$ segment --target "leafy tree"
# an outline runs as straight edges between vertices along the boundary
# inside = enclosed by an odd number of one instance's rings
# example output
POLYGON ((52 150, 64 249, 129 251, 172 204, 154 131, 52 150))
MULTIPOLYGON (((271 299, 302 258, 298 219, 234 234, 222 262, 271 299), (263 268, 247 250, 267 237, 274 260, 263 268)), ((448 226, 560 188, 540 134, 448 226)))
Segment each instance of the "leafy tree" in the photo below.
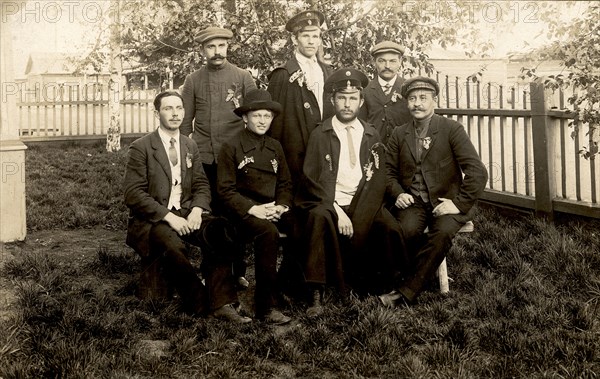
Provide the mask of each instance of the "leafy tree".
POLYGON ((586 134, 590 144, 582 148, 579 153, 587 159, 593 159, 598 153, 597 128, 600 123, 600 49, 600 5, 593 3, 577 18, 568 24, 562 23, 550 11, 542 15, 548 22, 548 35, 554 37, 555 41, 548 45, 531 53, 531 55, 541 62, 550 59, 556 59, 561 61, 563 66, 563 72, 545 77, 539 77, 536 73, 536 67, 526 67, 522 69, 524 77, 534 80, 542 80, 547 88, 553 90, 570 87, 574 88, 573 95, 566 99, 571 106, 575 121, 570 122, 569 126, 574 128, 572 136, 577 136, 578 121, 589 125, 586 134))

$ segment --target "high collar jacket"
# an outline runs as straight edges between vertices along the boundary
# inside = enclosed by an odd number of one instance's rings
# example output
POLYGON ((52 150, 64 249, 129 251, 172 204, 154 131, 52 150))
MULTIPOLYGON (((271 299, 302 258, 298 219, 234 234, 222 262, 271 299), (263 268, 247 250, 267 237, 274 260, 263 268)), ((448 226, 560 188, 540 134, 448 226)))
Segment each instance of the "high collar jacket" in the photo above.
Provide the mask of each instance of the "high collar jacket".
MULTIPOLYGON (((283 108, 283 112, 274 119, 270 131, 270 135, 282 144, 290 170, 294 179, 295 185, 302 174, 302 170, 306 149, 310 134, 322 120, 318 102, 313 92, 307 88, 305 83, 300 85, 297 79, 290 81, 301 69, 296 58, 292 57, 283 65, 275 69, 269 76, 269 83, 268 88, 273 100, 279 102, 283 108)), ((323 93, 323 120, 333 116, 334 112, 328 93, 323 93)), ((333 69, 319 61, 325 80, 331 75, 333 69)))
POLYGON ((240 218, 244 217, 252 206, 273 202, 277 205, 292 206, 292 185, 290 174, 280 142, 268 136, 258 136, 245 129, 231 140, 223 144, 219 157, 217 186, 219 197, 226 209, 240 218))
MULTIPOLYGON (((423 150, 421 157, 421 169, 424 180, 427 187, 431 203, 434 207, 439 204, 439 198, 446 198, 452 200, 461 213, 468 214, 478 199, 484 191, 488 177, 487 171, 466 132, 461 124, 453 120, 434 114, 431 120, 427 135, 430 140, 429 147, 423 150)), ((395 129, 388 142, 388 156, 386 161, 388 194, 395 200, 400 193, 410 193, 410 188, 417 168, 415 130, 412 122, 395 129)))

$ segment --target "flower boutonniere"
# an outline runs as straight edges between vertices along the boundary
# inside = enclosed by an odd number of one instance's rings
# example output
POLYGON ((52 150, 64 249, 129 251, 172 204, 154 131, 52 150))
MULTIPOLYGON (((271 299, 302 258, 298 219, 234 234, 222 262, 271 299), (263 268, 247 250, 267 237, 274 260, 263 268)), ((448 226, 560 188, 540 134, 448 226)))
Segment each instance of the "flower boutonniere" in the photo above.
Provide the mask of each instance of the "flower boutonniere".
POLYGON ((300 87, 302 87, 306 82, 306 77, 305 73, 302 70, 298 70, 292 74, 289 79, 289 82, 292 83, 295 81, 297 82, 300 87))
POLYGON ((373 161, 371 161, 366 164, 365 164, 363 168, 365 172, 366 181, 368 182, 372 178, 373 172, 373 161))
POLYGON ((243 160, 239 163, 238 168, 238 169, 242 169, 245 166, 250 163, 254 163, 254 159, 253 156, 247 157, 248 156, 244 156, 243 160))
POLYGON ((270 162, 272 165, 274 173, 277 173, 278 169, 278 163, 277 159, 273 158, 270 162))
POLYGON ((325 159, 327 161, 329 168, 330 171, 334 171, 333 170, 332 160, 330 154, 326 154, 325 159))
POLYGON ((425 137, 423 140, 423 148, 426 150, 428 150, 430 146, 432 139, 431 141, 431 137, 425 137))
POLYGON ((232 102, 237 109, 240 105, 240 100, 242 96, 241 92, 240 87, 237 83, 233 83, 232 88, 227 89, 227 95, 225 101, 228 102, 232 102))
POLYGON ((402 96, 399 93, 394 90, 391 97, 391 101, 394 103, 398 101, 398 99, 402 96))
POLYGON ((192 164, 193 154, 189 153, 187 153, 185 158, 186 162, 186 167, 189 168, 187 169, 192 168, 193 162, 192 164))

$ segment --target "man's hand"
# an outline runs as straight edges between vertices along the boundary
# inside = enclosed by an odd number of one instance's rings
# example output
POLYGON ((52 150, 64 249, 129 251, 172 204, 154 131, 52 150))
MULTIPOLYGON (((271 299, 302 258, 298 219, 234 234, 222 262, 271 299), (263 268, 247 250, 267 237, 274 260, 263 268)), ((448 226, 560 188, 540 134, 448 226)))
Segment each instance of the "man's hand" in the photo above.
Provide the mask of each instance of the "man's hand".
POLYGON ((444 198, 439 198, 440 202, 433 210, 432 213, 434 217, 438 217, 449 214, 458 214, 461 212, 460 211, 453 202, 452 200, 444 198))
POLYGON ((414 204, 414 199, 412 195, 408 193, 403 193, 399 194, 395 202, 395 206, 401 209, 405 209, 414 204))
POLYGON ((260 219, 272 220, 270 219, 272 219, 274 214, 275 214, 274 206, 274 202, 270 202, 272 203, 261 204, 252 206, 248 211, 248 215, 249 214, 260 219))
POLYGON ((192 231, 199 230, 202 222, 202 209, 198 207, 194 207, 190 213, 187 217, 187 219, 188 225, 191 230, 192 231))
POLYGON ((340 206, 334 203, 334 208, 337 214, 338 218, 338 229, 339 233, 349 238, 353 237, 353 226, 351 221, 347 214, 342 210, 340 206))
POLYGON ((186 219, 178 216, 170 212, 163 218, 169 225, 172 228, 180 235, 185 235, 190 234, 191 230, 186 219))
POLYGON ((272 215, 269 219, 270 221, 275 222, 279 221, 283 213, 287 212, 289 209, 289 207, 281 205, 269 205, 268 208, 273 211, 272 215))

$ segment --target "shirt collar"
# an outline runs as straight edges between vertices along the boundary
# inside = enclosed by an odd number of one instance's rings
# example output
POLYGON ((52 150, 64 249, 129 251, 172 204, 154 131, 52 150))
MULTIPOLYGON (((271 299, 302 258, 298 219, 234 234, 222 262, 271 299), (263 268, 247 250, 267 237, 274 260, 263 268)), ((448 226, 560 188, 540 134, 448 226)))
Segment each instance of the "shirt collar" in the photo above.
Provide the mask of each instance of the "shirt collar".
MULTIPOLYGON (((345 131, 348 124, 345 124, 340 121, 337 117, 337 115, 333 115, 335 116, 332 119, 332 125, 334 129, 337 132, 345 131)), ((355 118, 349 125, 351 125, 353 129, 359 130, 362 129, 362 125, 358 119, 359 118, 355 118)))
POLYGON ((179 143, 179 133, 175 136, 173 136, 173 137, 169 135, 163 130, 159 127, 158 130, 159 135, 161 139, 161 140, 165 146, 169 146, 171 138, 175 138, 176 141, 175 144, 177 147, 179 143))
POLYGON ((391 85, 390 86, 390 88, 394 86, 396 80, 398 75, 395 75, 390 81, 386 81, 380 77, 378 76, 377 75, 378 81, 381 87, 383 87, 387 84, 391 85))
POLYGON ((311 58, 309 58, 296 51, 295 54, 296 59, 299 63, 300 64, 306 64, 317 63, 316 55, 311 58))

